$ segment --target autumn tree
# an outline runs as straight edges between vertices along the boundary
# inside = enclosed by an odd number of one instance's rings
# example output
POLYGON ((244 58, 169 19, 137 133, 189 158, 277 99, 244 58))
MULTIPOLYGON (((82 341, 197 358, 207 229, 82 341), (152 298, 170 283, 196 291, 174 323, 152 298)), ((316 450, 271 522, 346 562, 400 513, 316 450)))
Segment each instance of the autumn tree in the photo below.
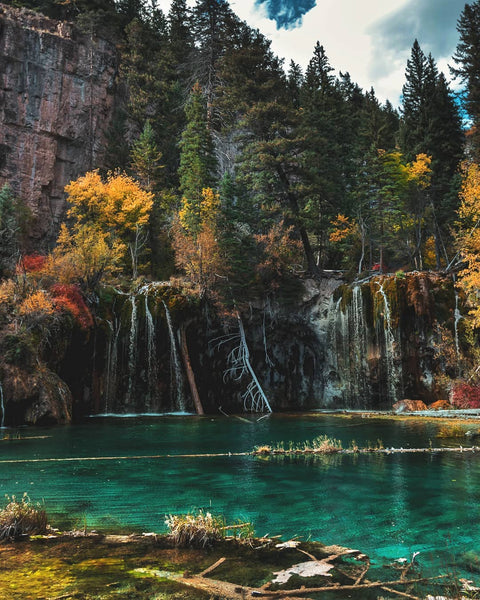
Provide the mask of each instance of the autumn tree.
POLYGON ((460 196, 461 201, 458 213, 459 220, 456 238, 457 246, 464 267, 459 274, 458 284, 465 292, 470 302, 471 308, 470 314, 473 326, 477 328, 480 327, 480 166, 473 162, 463 164, 463 175, 460 196))
POLYGON ((182 207, 174 224, 172 233, 176 264, 199 289, 201 295, 212 294, 220 276, 224 277, 227 272, 225 261, 217 237, 217 223, 220 205, 220 196, 210 188, 205 188, 202 192, 201 201, 192 203, 184 196, 182 203, 182 207))
POLYGON ((277 292, 281 286, 285 286, 285 280, 288 275, 294 273, 301 263, 302 257, 302 246, 300 241, 294 238, 293 231, 293 226, 285 227, 284 222, 274 223, 266 234, 258 234, 254 237, 261 249, 261 255, 257 267, 257 271, 264 287, 266 292, 277 292))
POLYGON ((89 221, 88 223, 78 223, 69 229, 65 224, 62 225, 57 241, 57 245, 47 260, 43 271, 53 279, 62 284, 78 283, 87 294, 96 290, 102 279, 112 277, 121 271, 126 249, 124 244, 109 233, 89 221))
MULTIPOLYGON (((105 182, 97 171, 91 171, 66 186, 67 200, 71 206, 67 214, 73 221, 71 233, 74 243, 87 236, 94 236, 96 230, 102 233, 104 243, 118 252, 121 244, 130 256, 132 276, 136 279, 138 272, 138 262, 141 251, 145 248, 147 239, 147 226, 153 203, 153 194, 142 189, 136 181, 125 174, 117 173, 110 173, 105 182)), ((63 244, 68 248, 69 241, 63 244)))

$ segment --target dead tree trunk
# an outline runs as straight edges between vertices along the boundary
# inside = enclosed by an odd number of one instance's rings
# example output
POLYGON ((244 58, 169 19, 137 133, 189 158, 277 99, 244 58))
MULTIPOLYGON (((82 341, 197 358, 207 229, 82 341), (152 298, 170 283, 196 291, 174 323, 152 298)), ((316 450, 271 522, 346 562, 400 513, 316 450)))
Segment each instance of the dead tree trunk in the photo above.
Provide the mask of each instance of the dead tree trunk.
POLYGON ((186 334, 186 328, 184 324, 179 328, 180 346, 181 353, 184 364, 191 393, 194 403, 196 411, 198 415, 205 415, 204 410, 200 398, 196 384, 195 377, 191 364, 188 349, 186 334))

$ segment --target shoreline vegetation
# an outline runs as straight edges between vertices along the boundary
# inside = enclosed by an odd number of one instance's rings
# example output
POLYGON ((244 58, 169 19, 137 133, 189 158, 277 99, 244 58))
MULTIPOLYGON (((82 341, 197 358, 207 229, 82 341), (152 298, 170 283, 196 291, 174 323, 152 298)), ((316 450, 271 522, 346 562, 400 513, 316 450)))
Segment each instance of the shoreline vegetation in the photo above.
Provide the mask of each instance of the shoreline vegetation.
POLYGON ((88 530, 63 532, 51 528, 47 523, 43 506, 33 504, 25 494, 21 501, 11 498, 8 504, 0 513, 0 531, 5 532, 8 525, 10 534, 3 537, 0 600, 33 599, 65 600, 69 599, 96 600, 113 598, 197 600, 203 599, 234 600, 255 597, 273 600, 277 598, 308 599, 345 597, 363 599, 386 598, 424 598, 426 593, 445 594, 452 597, 479 591, 471 583, 455 577, 454 571, 423 577, 416 559, 416 554, 380 567, 373 565, 368 556, 356 549, 296 539, 281 542, 279 536, 256 537, 251 523, 226 524, 225 519, 203 511, 186 515, 168 515, 165 522, 169 529, 169 534, 160 535, 153 533, 113 535, 88 530))

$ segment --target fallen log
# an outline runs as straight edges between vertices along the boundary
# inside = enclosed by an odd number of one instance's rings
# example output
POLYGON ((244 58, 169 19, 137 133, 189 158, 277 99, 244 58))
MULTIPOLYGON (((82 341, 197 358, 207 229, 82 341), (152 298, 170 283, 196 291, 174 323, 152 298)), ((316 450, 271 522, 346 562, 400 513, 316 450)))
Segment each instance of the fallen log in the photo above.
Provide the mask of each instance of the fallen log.
POLYGON ((447 577, 447 575, 441 575, 430 578, 421 578, 409 580, 398 580, 382 582, 376 582, 362 583, 357 585, 353 584, 340 585, 336 584, 312 588, 302 588, 293 590, 263 591, 258 590, 255 594, 256 597, 260 597, 268 599, 273 598, 290 598, 293 596, 301 596, 305 594, 318 593, 322 592, 353 591, 364 589, 383 588, 393 586, 410 585, 414 583, 424 583, 438 579, 447 577))

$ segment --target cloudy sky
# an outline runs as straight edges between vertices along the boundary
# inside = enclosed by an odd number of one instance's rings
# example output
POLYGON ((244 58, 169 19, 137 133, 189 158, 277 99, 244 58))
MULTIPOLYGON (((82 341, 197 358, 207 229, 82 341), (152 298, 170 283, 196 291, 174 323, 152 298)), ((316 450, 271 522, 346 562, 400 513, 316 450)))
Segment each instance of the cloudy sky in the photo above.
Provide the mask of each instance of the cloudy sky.
MULTIPOLYGON (((353 80, 366 90, 373 86, 379 98, 383 101, 388 98, 396 107, 399 103, 406 64, 414 39, 417 38, 425 54, 431 52, 441 70, 450 78, 448 67, 457 42, 456 22, 467 0, 230 0, 230 4, 235 13, 250 25, 260 29, 272 42, 272 47, 277 56, 284 57, 287 67, 291 59, 305 68, 311 56, 317 39, 324 47, 331 64, 337 72, 349 72, 353 80)), ((170 0, 160 0, 159 4, 163 10, 168 10, 170 0)))

